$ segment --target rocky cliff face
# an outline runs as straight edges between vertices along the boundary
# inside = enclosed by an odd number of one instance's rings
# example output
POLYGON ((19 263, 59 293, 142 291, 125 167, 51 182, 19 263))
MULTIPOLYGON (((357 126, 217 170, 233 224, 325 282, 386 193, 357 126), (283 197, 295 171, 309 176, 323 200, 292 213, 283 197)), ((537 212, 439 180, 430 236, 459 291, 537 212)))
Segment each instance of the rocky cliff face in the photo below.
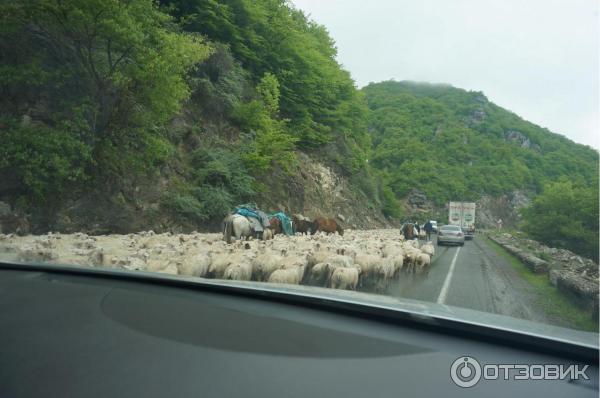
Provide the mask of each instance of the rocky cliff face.
POLYGON ((289 176, 282 172, 275 172, 269 182, 269 190, 259 197, 258 202, 265 210, 282 210, 290 214, 301 213, 310 218, 321 216, 336 218, 344 225, 351 228, 373 228, 390 226, 390 222, 386 219, 378 208, 370 204, 367 198, 350 183, 347 178, 336 173, 333 169, 303 153, 299 153, 298 157, 300 172, 297 176, 289 176))
POLYGON ((514 191, 511 193, 497 197, 493 197, 486 195, 482 196, 477 202, 477 214, 476 212, 477 225, 481 228, 495 228, 497 220, 501 219, 504 227, 516 227, 520 221, 520 209, 528 206, 531 202, 530 196, 524 192, 520 191, 514 191))
POLYGON ((507 130, 504 134, 504 139, 509 142, 513 143, 521 147, 538 151, 540 150, 540 146, 532 142, 529 138, 519 131, 515 130, 507 130))

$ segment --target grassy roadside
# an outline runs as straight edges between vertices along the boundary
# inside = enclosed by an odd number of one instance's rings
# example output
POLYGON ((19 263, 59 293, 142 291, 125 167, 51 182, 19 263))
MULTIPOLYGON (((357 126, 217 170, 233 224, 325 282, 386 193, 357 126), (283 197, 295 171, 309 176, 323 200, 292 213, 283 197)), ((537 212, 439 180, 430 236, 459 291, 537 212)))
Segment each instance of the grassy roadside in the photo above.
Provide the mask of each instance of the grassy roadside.
POLYGON ((563 320, 572 328, 588 331, 599 332, 599 325, 591 318, 590 314, 580 308, 567 297, 559 292, 550 282, 546 274, 536 274, 532 272, 517 258, 511 254, 498 244, 490 239, 486 236, 480 234, 480 238, 499 255, 505 258, 521 277, 531 285, 539 295, 541 305, 549 317, 563 320))

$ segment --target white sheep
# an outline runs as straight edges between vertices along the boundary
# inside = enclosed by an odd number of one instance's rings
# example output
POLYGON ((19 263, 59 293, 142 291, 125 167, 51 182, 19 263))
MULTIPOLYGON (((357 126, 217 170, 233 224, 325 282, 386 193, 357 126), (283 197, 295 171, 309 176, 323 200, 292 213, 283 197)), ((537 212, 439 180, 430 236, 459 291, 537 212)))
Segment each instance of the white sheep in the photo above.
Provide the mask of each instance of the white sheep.
POLYGON ((403 252, 399 252, 387 258, 391 261, 391 262, 394 268, 394 273, 397 274, 403 268, 404 264, 404 257, 403 252))
POLYGON ((421 251, 431 256, 433 256, 435 253, 435 248, 432 242, 428 242, 421 246, 421 251))
POLYGON ((304 275, 305 267, 294 267, 296 268, 279 269, 275 270, 268 278, 268 282, 273 283, 280 283, 293 284, 297 285, 301 282, 304 275))
POLYGON ((410 246, 408 246, 404 248, 405 255, 404 260, 404 262, 406 266, 406 270, 410 272, 414 272, 415 271, 416 259, 422 252, 420 250, 410 246))
POLYGON ((410 240, 408 240, 404 242, 403 243, 403 248, 405 249, 410 247, 418 249, 419 248, 419 244, 418 240, 414 239, 410 240))
POLYGON ((337 267, 350 267, 354 264, 354 260, 350 257, 345 255, 343 255, 337 254, 339 255, 334 255, 327 258, 325 262, 327 262, 337 267))
POLYGON ((212 261, 209 267, 208 275, 213 278, 221 278, 226 269, 232 262, 232 258, 237 257, 233 250, 234 249, 230 249, 224 253, 219 252, 213 253, 212 257, 212 261))
POLYGON ((173 275, 178 275, 178 268, 176 264, 174 263, 169 263, 167 266, 159 270, 158 272, 161 273, 173 275))
POLYGON ((283 257, 274 253, 271 249, 263 249, 252 261, 252 265, 256 279, 260 281, 267 281, 272 272, 280 268, 283 261, 283 257))
POLYGON ((395 270, 394 264, 391 259, 382 259, 379 263, 374 270, 375 275, 379 277, 384 283, 393 277, 395 270))
POLYGON ((343 245, 338 248, 337 253, 341 255, 343 255, 351 257, 355 257, 358 252, 358 250, 354 247, 350 245, 343 245))
POLYGON ((223 277, 224 279, 249 281, 252 277, 252 264, 248 261, 244 261, 229 265, 225 271, 223 277))
POLYGON ((313 266, 310 270, 309 276, 311 282, 322 285, 327 283, 334 268, 330 263, 325 262, 321 262, 313 266))
POLYGON ((392 257, 392 256, 400 254, 400 255, 404 256, 404 253, 402 248, 402 244, 398 243, 399 244, 386 244, 382 249, 382 257, 392 257))
POLYGON ((345 267, 337 267, 333 272, 330 278, 330 287, 335 289, 339 289, 356 290, 358 282, 360 271, 360 267, 343 268, 345 267))
POLYGON ((355 258, 355 263, 361 268, 363 276, 366 277, 372 276, 375 274, 375 270, 379 265, 382 259, 380 257, 370 254, 358 253, 355 258))
POLYGON ((428 268, 430 264, 430 257, 429 255, 424 253, 420 253, 416 258, 415 263, 415 272, 417 273, 421 273, 425 272, 428 268))
POLYGON ((178 264, 178 268, 179 274, 184 275, 190 276, 203 277, 207 274, 212 261, 209 253, 200 253, 195 255, 184 259, 178 264))
POLYGON ((311 253, 309 252, 301 255, 295 254, 286 254, 282 261, 281 268, 292 268, 302 266, 308 266, 308 258, 311 257, 311 253))

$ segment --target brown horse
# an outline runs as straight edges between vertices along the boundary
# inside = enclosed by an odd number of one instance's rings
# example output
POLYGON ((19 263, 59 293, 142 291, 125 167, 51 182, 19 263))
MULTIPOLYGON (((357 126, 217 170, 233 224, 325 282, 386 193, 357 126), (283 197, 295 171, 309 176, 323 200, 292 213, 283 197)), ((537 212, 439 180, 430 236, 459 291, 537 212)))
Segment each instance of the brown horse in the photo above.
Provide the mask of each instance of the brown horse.
POLYGON ((411 240, 415 238, 415 234, 414 225, 408 223, 404 225, 401 231, 404 236, 406 240, 411 240))
POLYGON ((344 233, 343 229, 335 220, 330 218, 318 217, 313 221, 312 235, 319 231, 327 233, 333 233, 338 232, 340 236, 344 233))
POLYGON ((292 218, 293 228, 295 233, 311 233, 312 231, 313 223, 309 220, 303 216, 298 214, 296 214, 292 216, 292 218))
POLYGON ((282 227, 280 219, 274 216, 269 219, 270 224, 270 228, 273 234, 274 235, 281 234, 282 232, 282 227))

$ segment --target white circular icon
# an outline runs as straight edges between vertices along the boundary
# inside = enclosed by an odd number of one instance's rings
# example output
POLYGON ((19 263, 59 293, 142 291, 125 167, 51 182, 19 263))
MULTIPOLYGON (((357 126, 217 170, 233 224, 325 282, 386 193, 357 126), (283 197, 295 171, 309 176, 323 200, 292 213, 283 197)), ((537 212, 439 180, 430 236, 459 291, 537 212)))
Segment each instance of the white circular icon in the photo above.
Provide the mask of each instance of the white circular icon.
POLYGON ((460 387, 467 388, 471 387, 477 384, 481 378, 481 367, 477 360, 471 357, 465 356, 456 359, 451 366, 450 373, 452 381, 460 387))

